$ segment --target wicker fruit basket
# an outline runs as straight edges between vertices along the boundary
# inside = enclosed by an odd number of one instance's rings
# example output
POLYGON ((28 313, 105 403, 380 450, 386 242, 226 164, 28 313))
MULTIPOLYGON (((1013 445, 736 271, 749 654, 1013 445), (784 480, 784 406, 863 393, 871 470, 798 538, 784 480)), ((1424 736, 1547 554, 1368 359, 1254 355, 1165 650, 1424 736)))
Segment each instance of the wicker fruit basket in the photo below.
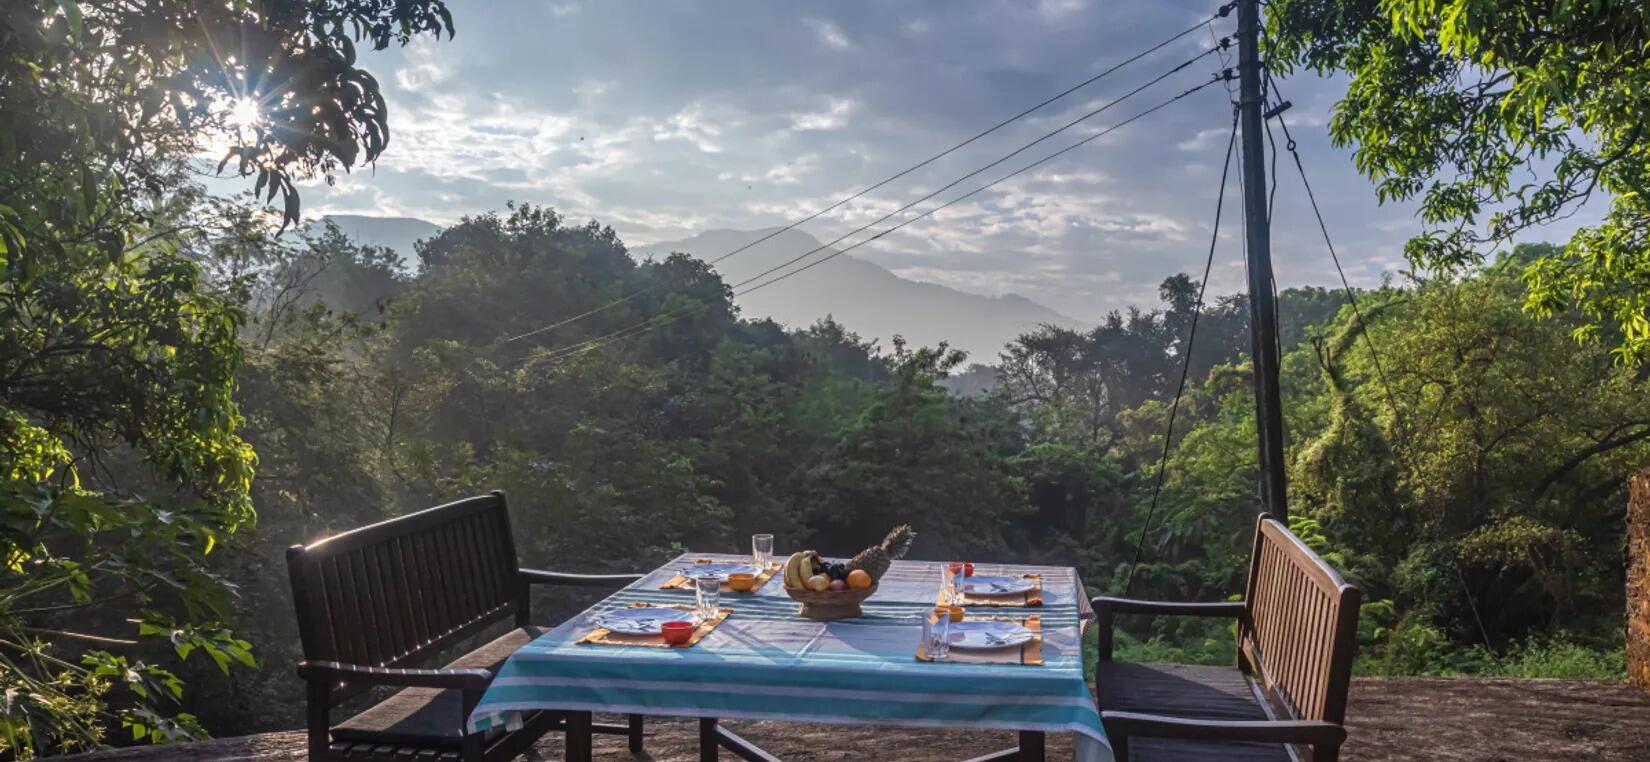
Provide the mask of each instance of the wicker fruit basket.
POLYGON ((837 591, 816 591, 799 588, 784 587, 786 593, 801 604, 799 615, 809 619, 822 620, 832 620, 862 616, 861 603, 876 592, 878 585, 874 582, 870 587, 837 591))

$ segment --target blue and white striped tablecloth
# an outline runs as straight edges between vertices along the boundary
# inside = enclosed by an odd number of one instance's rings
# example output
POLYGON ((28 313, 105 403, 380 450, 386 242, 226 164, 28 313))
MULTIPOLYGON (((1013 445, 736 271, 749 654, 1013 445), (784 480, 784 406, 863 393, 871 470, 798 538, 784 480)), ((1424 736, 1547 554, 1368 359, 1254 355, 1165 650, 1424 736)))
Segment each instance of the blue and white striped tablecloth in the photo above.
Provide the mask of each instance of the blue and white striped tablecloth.
POLYGON ((754 595, 723 593, 722 604, 735 612, 695 646, 681 649, 580 645, 575 642, 593 629, 596 614, 640 602, 663 604, 691 602, 692 592, 657 589, 681 568, 697 559, 741 560, 733 556, 687 553, 519 649, 504 664, 469 720, 474 732, 510 722, 514 712, 541 709, 842 724, 986 728, 1076 733, 1079 762, 1106 762, 1112 756, 1082 669, 1078 579, 1073 568, 977 565, 976 574, 1042 574, 1044 606, 1036 609, 992 609, 994 614, 1037 613, 1043 622, 1043 666, 919 662, 914 657, 924 612, 931 610, 944 574, 944 563, 896 561, 859 618, 822 622, 801 618, 775 578, 754 595))

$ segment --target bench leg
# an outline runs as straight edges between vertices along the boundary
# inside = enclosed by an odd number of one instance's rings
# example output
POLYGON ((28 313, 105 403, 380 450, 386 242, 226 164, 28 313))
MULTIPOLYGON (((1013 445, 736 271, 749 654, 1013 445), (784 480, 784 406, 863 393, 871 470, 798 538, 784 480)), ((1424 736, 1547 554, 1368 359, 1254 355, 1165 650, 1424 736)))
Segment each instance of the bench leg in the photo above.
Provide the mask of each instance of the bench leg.
POLYGON ((1019 736, 1019 754, 1018 758, 1020 762, 1045 762, 1045 733, 1038 731, 1020 731, 1019 736))
POLYGON ((629 750, 634 753, 639 753, 643 751, 644 742, 643 723, 643 716, 638 714, 630 714, 628 718, 628 738, 629 750))
POLYGON ((592 713, 575 711, 567 713, 565 748, 565 758, 567 762, 590 762, 593 750, 592 727, 592 713))
POLYGON ((306 713, 307 743, 309 758, 317 760, 325 759, 329 753, 330 737, 330 687, 324 682, 312 679, 307 684, 307 704, 306 713))
POLYGON ((718 737, 717 728, 718 720, 714 718, 701 718, 699 724, 699 756, 700 762, 718 762, 719 758, 720 741, 718 737))

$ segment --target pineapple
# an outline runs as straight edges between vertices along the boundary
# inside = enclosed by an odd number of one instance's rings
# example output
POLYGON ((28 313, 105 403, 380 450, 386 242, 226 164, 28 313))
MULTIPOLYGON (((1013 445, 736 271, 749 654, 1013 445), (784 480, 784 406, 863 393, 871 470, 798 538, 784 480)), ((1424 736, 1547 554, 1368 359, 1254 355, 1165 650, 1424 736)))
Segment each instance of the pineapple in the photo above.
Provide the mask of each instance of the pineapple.
POLYGON ((910 525, 901 525, 892 530, 879 545, 872 546, 862 551, 846 563, 849 570, 862 569, 868 573, 873 580, 880 580, 890 567, 892 561, 903 557, 910 547, 915 535, 910 525))

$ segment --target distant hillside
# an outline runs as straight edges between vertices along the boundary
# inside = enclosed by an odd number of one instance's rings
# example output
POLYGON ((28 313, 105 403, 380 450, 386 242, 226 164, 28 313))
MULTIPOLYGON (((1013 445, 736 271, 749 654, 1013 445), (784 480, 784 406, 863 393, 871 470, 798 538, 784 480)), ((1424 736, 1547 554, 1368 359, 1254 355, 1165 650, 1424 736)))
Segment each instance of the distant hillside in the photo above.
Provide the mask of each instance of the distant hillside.
MULTIPOLYGON (((988 296, 968 293, 945 286, 905 279, 874 263, 851 255, 842 255, 802 274, 737 299, 744 317, 768 318, 799 329, 829 315, 866 339, 880 339, 886 348, 897 333, 916 345, 934 345, 943 341, 968 352, 973 362, 994 363, 1003 345, 1042 323, 1085 328, 1082 322, 1018 295, 988 296)), ((326 218, 357 242, 391 248, 401 255, 408 269, 417 268, 414 242, 436 236, 442 227, 417 218, 333 215, 326 218)), ((788 231, 716 266, 731 285, 821 245, 818 240, 801 231, 788 231)), ((716 230, 687 239, 633 249, 636 258, 660 257, 679 251, 710 260, 764 236, 768 231, 716 230)))
MULTIPOLYGON (((849 255, 841 255, 804 273, 737 299, 745 317, 768 318, 798 329, 829 315, 864 338, 878 338, 886 348, 897 333, 916 345, 933 345, 945 340, 978 362, 994 363, 1001 346, 1042 323, 1083 328, 1082 322, 1018 295, 990 296, 968 293, 945 286, 905 279, 874 263, 849 255)), ((716 266, 731 285, 821 245, 819 241, 801 231, 788 231, 716 266)), ((632 252, 639 257, 661 257, 677 251, 710 260, 760 238, 769 231, 716 230, 687 239, 638 248, 632 252)))
POLYGON ((406 217, 378 217, 359 215, 330 215, 322 219, 333 221, 343 232, 358 243, 389 248, 400 254, 406 267, 412 269, 417 267, 417 256, 413 243, 435 236, 443 228, 424 220, 406 217))

